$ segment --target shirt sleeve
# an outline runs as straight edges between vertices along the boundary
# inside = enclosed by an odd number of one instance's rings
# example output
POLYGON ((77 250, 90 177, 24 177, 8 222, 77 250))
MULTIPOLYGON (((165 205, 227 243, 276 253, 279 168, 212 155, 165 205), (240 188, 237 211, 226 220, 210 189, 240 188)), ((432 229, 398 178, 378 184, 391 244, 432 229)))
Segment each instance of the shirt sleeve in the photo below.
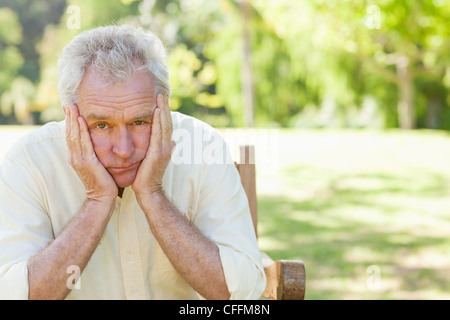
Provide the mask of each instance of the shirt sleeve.
POLYGON ((44 209, 45 205, 43 199, 42 192, 39 187, 39 180, 31 174, 31 170, 28 164, 31 160, 22 154, 12 158, 6 157, 0 168, 0 299, 28 299, 28 275, 27 262, 29 258, 47 246, 49 242, 53 240, 53 234, 49 218, 44 209))
MULTIPOLYGON (((227 285, 232 299, 259 299, 266 286, 266 279, 260 256, 255 233, 251 218, 248 200, 241 183, 239 174, 232 160, 227 147, 221 136, 217 133, 213 133, 213 138, 208 140, 212 143, 203 151, 210 155, 215 154, 204 167, 200 199, 198 208, 194 218, 194 223, 205 235, 217 244, 227 285)), ((204 156, 204 161, 208 161, 204 156)))

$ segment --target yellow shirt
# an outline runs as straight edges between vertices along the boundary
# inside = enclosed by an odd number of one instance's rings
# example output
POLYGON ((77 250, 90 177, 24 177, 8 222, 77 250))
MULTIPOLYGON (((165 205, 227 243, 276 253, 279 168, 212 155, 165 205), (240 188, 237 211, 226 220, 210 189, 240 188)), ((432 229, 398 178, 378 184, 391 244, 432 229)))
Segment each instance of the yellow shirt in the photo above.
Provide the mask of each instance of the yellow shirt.
MULTIPOLYGON (((185 217, 218 246, 227 285, 232 299, 258 299, 264 290, 266 280, 249 211, 248 202, 237 172, 222 138, 212 127, 196 119, 173 111, 172 118, 174 128, 173 139, 177 144, 163 179, 163 185, 166 195, 185 217)), ((6 155, 0 169, 0 299, 28 299, 28 279, 27 260, 47 246, 60 232, 81 207, 86 197, 84 186, 68 162, 64 122, 52 122, 25 136, 6 155)), ((144 214, 137 202, 132 187, 126 187, 121 198, 117 197, 115 209, 100 243, 91 257, 78 282, 74 284, 77 269, 67 269, 68 283, 72 289, 66 299, 197 299, 201 298, 173 267, 151 232, 144 214)))

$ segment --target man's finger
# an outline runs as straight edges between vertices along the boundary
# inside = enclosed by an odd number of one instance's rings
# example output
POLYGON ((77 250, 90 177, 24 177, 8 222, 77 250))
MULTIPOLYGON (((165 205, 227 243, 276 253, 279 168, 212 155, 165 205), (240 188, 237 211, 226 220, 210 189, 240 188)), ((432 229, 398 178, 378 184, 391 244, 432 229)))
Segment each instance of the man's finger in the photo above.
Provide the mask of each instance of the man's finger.
POLYGON ((80 132, 78 120, 79 112, 78 114, 78 109, 76 105, 71 105, 70 108, 70 139, 72 143, 72 151, 76 157, 80 157, 81 155, 80 134, 80 132))
MULTIPOLYGON (((65 135, 66 141, 68 144, 71 143, 70 138, 70 127, 71 129, 70 122, 70 108, 66 107, 68 108, 64 108, 65 116, 65 135)), ((71 147, 70 145, 69 147, 71 147)))
POLYGON ((84 156, 92 157, 94 155, 94 151, 87 124, 85 120, 82 116, 78 116, 78 122, 80 130, 80 138, 81 150, 84 156))
POLYGON ((170 142, 172 134, 172 124, 169 105, 168 104, 168 98, 166 95, 160 94, 158 97, 158 103, 159 107, 161 110, 161 117, 162 137, 163 143, 167 144, 168 143, 170 142))
POLYGON ((161 150, 162 144, 161 120, 161 109, 157 107, 154 111, 153 115, 151 132, 150 145, 150 149, 155 148, 154 150, 158 152, 161 150))

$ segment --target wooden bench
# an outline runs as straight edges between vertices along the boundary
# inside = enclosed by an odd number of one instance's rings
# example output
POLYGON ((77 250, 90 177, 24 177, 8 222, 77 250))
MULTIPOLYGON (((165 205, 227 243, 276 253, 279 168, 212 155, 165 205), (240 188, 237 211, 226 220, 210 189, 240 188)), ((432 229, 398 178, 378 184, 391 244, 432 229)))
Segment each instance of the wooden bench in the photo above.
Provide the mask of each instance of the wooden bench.
MULTIPOLYGON (((306 284, 305 268, 303 262, 299 260, 280 260, 274 261, 265 253, 261 252, 262 261, 267 279, 267 285, 262 297, 274 300, 303 300, 305 295, 305 282, 306 284)), ((254 146, 240 146, 240 159, 239 163, 235 162, 236 167, 240 175, 242 184, 247 195, 252 219, 256 234, 258 237, 257 226, 257 218, 258 212, 257 205, 256 182, 255 159, 254 146)))

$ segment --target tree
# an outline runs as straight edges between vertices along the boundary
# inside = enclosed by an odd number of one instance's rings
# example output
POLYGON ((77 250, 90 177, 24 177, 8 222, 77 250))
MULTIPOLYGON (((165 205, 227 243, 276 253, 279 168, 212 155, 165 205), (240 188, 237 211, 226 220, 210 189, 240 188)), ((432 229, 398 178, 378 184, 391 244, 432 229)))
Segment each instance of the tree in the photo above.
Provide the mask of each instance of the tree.
MULTIPOLYGON (((36 87, 34 108, 43 112, 43 122, 62 116, 56 91, 57 77, 56 62, 57 54, 78 32, 91 27, 113 23, 133 23, 150 30, 162 39, 168 50, 173 93, 171 101, 172 109, 199 117, 215 125, 254 126, 287 126, 308 122, 307 126, 366 126, 355 120, 370 109, 382 114, 383 118, 373 123, 384 122, 385 126, 406 128, 425 127, 450 129, 450 82, 449 29, 450 7, 445 0, 405 1, 384 0, 375 2, 370 0, 314 1, 280 0, 275 1, 257 0, 122 0, 118 1, 102 0, 51 0, 59 3, 68 2, 59 23, 46 25, 43 39, 35 47, 39 55, 40 77, 30 76, 36 68, 22 67, 19 56, 12 58, 11 69, 18 63, 18 74, 30 78, 36 87)), ((27 4, 39 6, 43 1, 18 0, 16 6, 27 4)), ((49 14, 48 23, 56 21, 57 14, 49 14)), ((9 46, 22 49, 24 40, 9 46)), ((11 84, 13 78, 4 82, 11 84)))
POLYGON ((0 98, 0 107, 1 115, 0 122, 7 122, 10 120, 6 117, 11 116, 12 110, 6 107, 2 102, 5 98, 3 97, 6 91, 10 89, 12 81, 18 76, 19 69, 22 65, 24 60, 17 46, 22 40, 22 29, 20 24, 19 24, 17 15, 10 8, 0 8, 0 98))
POLYGON ((31 116, 35 110, 34 99, 35 86, 40 82, 40 66, 39 55, 36 49, 36 45, 42 38, 46 25, 58 22, 65 4, 65 0, 20 0, 14 1, 0 0, 0 7, 3 12, 12 12, 14 17, 11 21, 11 14, 8 14, 9 17, 0 17, 0 21, 4 26, 5 33, 9 38, 14 37, 17 41, 3 44, 5 45, 4 54, 8 55, 4 60, 7 67, 1 68, 0 76, 8 75, 8 69, 14 68, 18 63, 20 55, 20 65, 14 73, 9 73, 12 76, 7 79, 8 85, 3 89, 3 93, 0 87, 2 113, 9 118, 4 122, 17 122, 21 123, 25 122, 35 123, 40 120, 31 116))
POLYGON ((17 0, 13 1, 9 0, 0 0, 0 7, 8 7, 15 12, 22 27, 22 39, 17 45, 24 59, 24 63, 19 70, 19 74, 27 78, 34 83, 38 83, 40 74, 39 61, 39 55, 36 49, 36 45, 42 38, 46 26, 50 24, 55 24, 59 23, 60 18, 66 5, 66 0, 17 0))
POLYGON ((333 32, 333 41, 329 43, 333 48, 350 49, 355 57, 360 61, 365 73, 375 72, 385 81, 392 83, 398 90, 397 106, 398 124, 402 129, 411 129, 417 127, 418 107, 418 94, 423 95, 417 87, 418 80, 424 76, 429 76, 428 80, 440 85, 450 61, 448 54, 450 47, 450 34, 448 24, 450 17, 450 8, 445 1, 397 1, 387 0, 374 4, 362 0, 340 1, 339 6, 329 1, 315 1, 315 10, 325 17, 329 24, 329 30, 333 32))

